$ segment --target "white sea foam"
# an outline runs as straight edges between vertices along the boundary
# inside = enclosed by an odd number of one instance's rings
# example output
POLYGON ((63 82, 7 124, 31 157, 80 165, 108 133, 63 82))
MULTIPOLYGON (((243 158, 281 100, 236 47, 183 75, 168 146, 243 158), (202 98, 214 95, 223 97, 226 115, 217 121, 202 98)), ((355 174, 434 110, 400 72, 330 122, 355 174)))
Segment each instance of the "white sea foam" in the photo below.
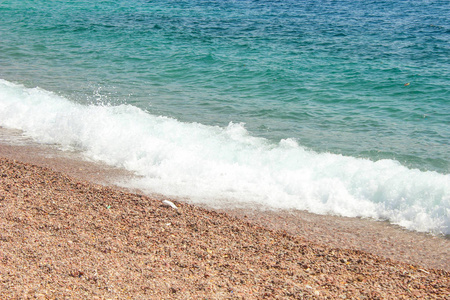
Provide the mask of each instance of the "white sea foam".
POLYGON ((171 118, 152 115, 132 105, 111 106, 81 105, 47 91, 37 88, 30 89, 0 79, 0 126, 23 130, 26 135, 39 142, 57 144, 64 149, 78 148, 89 158, 133 171, 142 176, 127 184, 149 191, 177 197, 187 197, 193 202, 206 204, 217 207, 232 207, 246 205, 259 205, 272 208, 301 209, 320 214, 334 214, 352 217, 367 217, 388 220, 412 230, 450 234, 450 175, 409 169, 392 160, 373 161, 327 153, 317 153, 306 149, 290 138, 274 144, 265 139, 250 136, 242 124, 230 124, 226 128, 207 126, 196 123, 183 123, 171 118))

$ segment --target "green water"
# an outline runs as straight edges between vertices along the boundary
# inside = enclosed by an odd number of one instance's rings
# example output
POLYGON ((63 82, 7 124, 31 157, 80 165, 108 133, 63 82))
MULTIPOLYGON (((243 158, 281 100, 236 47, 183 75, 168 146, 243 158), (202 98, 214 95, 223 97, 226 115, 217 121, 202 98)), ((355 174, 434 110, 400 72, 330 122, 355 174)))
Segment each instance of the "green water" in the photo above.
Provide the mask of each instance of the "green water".
POLYGON ((3 1, 0 5, 0 78, 24 84, 29 87, 39 86, 81 103, 133 104, 154 114, 173 117, 181 121, 223 126, 231 122, 244 122, 251 134, 275 141, 285 138, 296 138, 301 145, 320 152, 326 151, 375 160, 385 158, 394 159, 411 168, 449 173, 450 67, 450 7, 447 1, 144 1, 3 1))

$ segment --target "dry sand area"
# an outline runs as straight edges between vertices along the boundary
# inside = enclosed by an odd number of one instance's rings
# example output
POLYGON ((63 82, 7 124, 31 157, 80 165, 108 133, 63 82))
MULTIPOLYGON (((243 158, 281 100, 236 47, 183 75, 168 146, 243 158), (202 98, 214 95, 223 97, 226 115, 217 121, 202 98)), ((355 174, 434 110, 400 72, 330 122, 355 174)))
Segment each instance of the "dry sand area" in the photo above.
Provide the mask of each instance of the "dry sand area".
POLYGON ((40 148, 3 146, 0 150, 0 269, 0 294, 6 299, 309 299, 450 299, 450 278, 448 256, 448 239, 406 232, 382 223, 365 220, 334 221, 333 217, 314 217, 308 214, 266 213, 231 211, 224 213, 173 200, 178 209, 164 205, 160 199, 95 183, 107 179, 105 174, 120 176, 127 175, 116 171, 96 169, 85 162, 72 163, 71 159, 45 156, 40 148), (391 229, 380 233, 383 238, 378 244, 372 240, 381 238, 374 233, 366 239, 361 237, 371 224, 391 229), (397 234, 400 243, 406 243, 405 250, 395 248, 397 234), (414 244, 415 236, 421 241, 414 244))

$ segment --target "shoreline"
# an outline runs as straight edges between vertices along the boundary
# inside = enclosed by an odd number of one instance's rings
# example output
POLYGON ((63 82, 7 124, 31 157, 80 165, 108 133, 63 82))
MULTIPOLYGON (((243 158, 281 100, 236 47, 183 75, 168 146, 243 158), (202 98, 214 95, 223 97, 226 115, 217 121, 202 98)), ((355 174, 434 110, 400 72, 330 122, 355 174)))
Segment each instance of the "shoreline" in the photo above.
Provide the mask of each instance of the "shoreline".
MULTIPOLYGON (((298 236, 316 244, 321 244, 330 247, 363 251, 401 262, 421 265, 425 267, 450 271, 450 238, 443 236, 435 236, 430 234, 411 231, 389 223, 367 219, 343 217, 330 215, 319 215, 303 211, 232 209, 215 209, 199 205, 205 208, 225 213, 243 220, 252 222, 268 229, 285 231, 291 235, 298 236)), ((114 183, 124 180, 133 176, 131 172, 111 167, 101 163, 85 161, 80 154, 63 152, 51 146, 38 144, 27 140, 20 142, 23 137, 19 131, 0 128, 0 157, 11 159, 44 167, 66 174, 78 180, 87 181, 107 186, 111 186, 122 191, 144 194, 140 191, 118 186, 114 183)), ((158 194, 146 195, 159 200, 168 198, 158 194)))
MULTIPOLYGON (((450 272, 400 262, 358 250, 347 250, 312 242, 303 237, 290 234, 285 230, 271 230, 253 221, 175 201, 178 210, 163 205, 161 200, 112 187, 95 184, 55 170, 63 166, 82 176, 98 177, 101 173, 98 165, 85 175, 65 158, 44 157, 34 151, 28 160, 42 160, 51 165, 56 160, 61 160, 62 165, 54 164, 52 168, 39 166, 35 163, 22 163, 9 158, 0 158, 1 229, 0 246, 0 293, 11 298, 36 298, 40 299, 61 298, 147 298, 197 299, 207 297, 239 299, 284 298, 353 298, 357 297, 376 298, 426 298, 443 299, 450 294, 450 272)), ((3 145, 0 149, 0 156, 27 156, 15 147, 3 145)))

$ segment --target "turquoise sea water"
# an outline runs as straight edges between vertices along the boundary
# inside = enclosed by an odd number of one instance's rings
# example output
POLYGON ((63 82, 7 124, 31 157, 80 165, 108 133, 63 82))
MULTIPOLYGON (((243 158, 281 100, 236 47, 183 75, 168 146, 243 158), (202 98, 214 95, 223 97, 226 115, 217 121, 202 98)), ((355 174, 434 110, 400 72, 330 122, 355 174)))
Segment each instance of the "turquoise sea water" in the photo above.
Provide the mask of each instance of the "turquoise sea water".
POLYGON ((84 151, 87 157, 129 169, 143 176, 143 181, 132 183, 142 188, 223 206, 256 203, 278 208, 306 209, 315 212, 386 219, 414 230, 450 233, 450 1, 287 1, 146 1, 142 0, 114 1, 1 1, 0 9, 0 126, 20 129, 39 142, 57 144, 64 149, 84 151))

